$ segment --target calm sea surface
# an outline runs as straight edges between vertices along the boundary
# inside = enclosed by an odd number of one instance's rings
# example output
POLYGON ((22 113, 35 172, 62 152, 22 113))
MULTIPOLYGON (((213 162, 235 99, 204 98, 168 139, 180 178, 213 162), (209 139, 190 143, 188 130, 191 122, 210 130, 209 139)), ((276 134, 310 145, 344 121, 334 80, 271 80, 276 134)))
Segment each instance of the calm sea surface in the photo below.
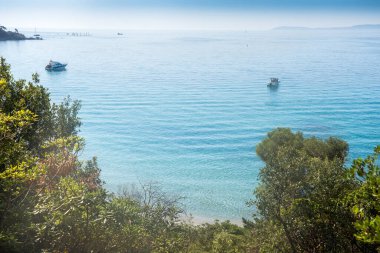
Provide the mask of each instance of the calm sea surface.
POLYGON ((61 101, 67 95, 82 101, 81 117, 83 122, 80 134, 85 137, 87 145, 82 158, 97 156, 102 170, 102 177, 108 189, 116 191, 120 185, 152 181, 160 183, 166 192, 184 196, 187 210, 196 217, 238 220, 242 216, 249 217, 252 210, 244 205, 252 196, 252 191, 257 184, 258 171, 263 165, 255 154, 255 146, 265 137, 266 133, 276 127, 287 127, 304 132, 306 136, 314 135, 323 138, 333 135, 345 139, 350 145, 350 157, 363 156, 372 152, 375 145, 380 144, 380 30, 348 31, 279 31, 255 32, 125 32, 123 36, 116 36, 116 32, 92 32, 92 37, 74 37, 61 33, 41 33, 45 41, 0 42, 0 55, 5 57, 11 65, 16 78, 31 79, 32 72, 38 72, 41 77, 41 83, 49 89, 55 102, 61 101), (50 59, 68 62, 67 72, 49 73, 43 69, 50 59), (280 77, 281 83, 278 90, 270 90, 265 86, 271 76, 280 77))

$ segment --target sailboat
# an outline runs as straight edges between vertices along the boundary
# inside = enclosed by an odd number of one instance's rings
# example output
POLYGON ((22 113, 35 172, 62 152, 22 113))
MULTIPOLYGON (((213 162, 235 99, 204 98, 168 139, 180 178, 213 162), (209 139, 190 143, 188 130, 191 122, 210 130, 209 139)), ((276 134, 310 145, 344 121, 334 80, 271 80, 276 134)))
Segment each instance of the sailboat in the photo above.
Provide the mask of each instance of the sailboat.
POLYGON ((36 31, 36 27, 35 26, 34 35, 33 35, 36 39, 40 38, 40 33, 39 35, 36 31))

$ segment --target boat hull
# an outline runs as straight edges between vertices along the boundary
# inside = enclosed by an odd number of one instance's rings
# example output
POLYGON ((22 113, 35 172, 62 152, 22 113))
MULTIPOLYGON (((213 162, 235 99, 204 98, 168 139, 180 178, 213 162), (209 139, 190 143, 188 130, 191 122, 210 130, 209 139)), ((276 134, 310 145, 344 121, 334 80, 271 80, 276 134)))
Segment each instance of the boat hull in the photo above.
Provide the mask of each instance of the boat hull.
POLYGON ((50 71, 61 71, 65 70, 65 69, 67 65, 68 64, 63 64, 59 66, 51 66, 47 65, 45 68, 45 70, 50 71))

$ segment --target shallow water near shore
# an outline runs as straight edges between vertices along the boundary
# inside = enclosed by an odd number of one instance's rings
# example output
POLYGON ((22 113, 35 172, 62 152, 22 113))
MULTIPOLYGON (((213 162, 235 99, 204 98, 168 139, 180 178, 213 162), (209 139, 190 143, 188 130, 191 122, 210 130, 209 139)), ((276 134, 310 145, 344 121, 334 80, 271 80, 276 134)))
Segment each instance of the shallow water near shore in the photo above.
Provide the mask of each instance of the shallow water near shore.
POLYGON ((55 102, 59 102, 67 95, 82 101, 81 119, 83 123, 80 134, 86 139, 86 148, 81 157, 97 156, 107 188, 115 192, 120 185, 151 181, 160 183, 166 192, 185 197, 184 203, 188 212, 202 219, 229 219, 237 221, 242 217, 249 217, 253 210, 244 204, 252 197, 252 192, 257 183, 259 170, 263 165, 255 154, 255 145, 265 137, 266 133, 276 127, 287 127, 304 132, 307 137, 313 135, 323 138, 336 135, 350 144, 350 158, 368 155, 380 141, 380 30, 313 31, 219 32, 160 32, 124 31, 124 36, 117 36, 115 31, 92 32, 90 37, 73 37, 59 32, 39 33, 46 39, 42 41, 14 41, 0 42, 0 55, 6 58, 16 78, 31 79, 31 73, 40 73, 41 84, 48 87, 55 102), (67 70, 60 72, 47 72, 43 69, 50 59, 68 63, 67 70), (270 77, 279 77, 281 82, 278 90, 268 89, 266 85, 270 77))

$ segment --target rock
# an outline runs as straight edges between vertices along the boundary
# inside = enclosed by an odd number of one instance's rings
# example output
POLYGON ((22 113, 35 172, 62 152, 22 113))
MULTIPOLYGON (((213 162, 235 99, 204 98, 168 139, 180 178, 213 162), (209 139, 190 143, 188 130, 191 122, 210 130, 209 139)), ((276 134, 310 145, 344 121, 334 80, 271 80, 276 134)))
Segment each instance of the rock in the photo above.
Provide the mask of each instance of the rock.
POLYGON ((43 38, 35 38, 29 37, 29 38, 24 35, 20 33, 9 31, 3 30, 5 29, 0 29, 0 41, 15 40, 40 40, 43 38))

